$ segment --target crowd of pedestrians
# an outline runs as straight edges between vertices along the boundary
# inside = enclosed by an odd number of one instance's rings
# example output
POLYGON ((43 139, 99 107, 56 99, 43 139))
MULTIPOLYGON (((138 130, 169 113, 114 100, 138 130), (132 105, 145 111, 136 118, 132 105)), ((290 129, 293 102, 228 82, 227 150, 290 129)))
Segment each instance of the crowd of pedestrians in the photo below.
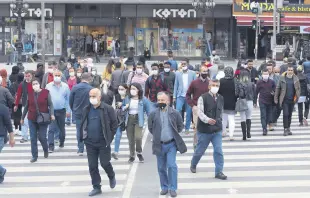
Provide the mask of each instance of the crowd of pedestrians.
MULTIPOLYGON (((215 52, 199 65, 194 67, 189 64, 189 60, 185 59, 178 64, 170 53, 167 61, 160 63, 153 63, 149 72, 143 59, 136 61, 132 58, 115 60, 111 59, 100 76, 90 58, 78 61, 73 54, 64 68, 59 68, 56 61, 49 62, 45 73, 44 65, 39 63, 36 71, 27 70, 22 74, 17 66, 12 67, 12 74, 8 77, 6 71, 0 70, 0 152, 7 141, 14 147, 14 135, 22 136, 20 143, 31 142, 31 163, 38 161, 38 150, 37 139, 41 143, 45 159, 52 155, 57 145, 60 150, 66 146, 66 132, 65 125, 75 124, 77 145, 76 151, 78 156, 83 156, 86 146, 88 163, 93 189, 88 196, 101 194, 101 179, 98 168, 98 161, 107 174, 111 189, 116 186, 116 175, 110 162, 111 158, 118 160, 122 134, 126 131, 129 147, 128 163, 133 163, 137 159, 140 163, 144 162, 142 143, 143 128, 146 123, 149 131, 152 135, 153 153, 156 157, 162 196, 170 193, 170 197, 176 197, 178 168, 176 162, 176 152, 185 153, 187 148, 180 133, 189 134, 192 127, 194 131, 194 152, 189 169, 192 173, 196 173, 199 162, 211 142, 214 149, 215 178, 224 180, 228 177, 223 173, 224 161, 222 141, 228 129, 229 140, 233 142, 236 124, 235 117, 240 116, 243 141, 251 138, 251 124, 253 109, 259 106, 262 126, 262 135, 267 135, 269 131, 273 131, 282 111, 283 113, 283 136, 293 135, 291 128, 292 114, 297 103, 300 126, 306 125, 309 111, 310 67, 310 58, 298 64, 291 58, 279 67, 271 60, 265 62, 257 70, 253 65, 253 60, 240 61, 236 70, 221 63, 215 52), (115 146, 112 152, 110 146, 113 141, 115 146), (11 118, 14 124, 13 130, 11 118)), ((0 165, 0 184, 4 181, 6 169, 0 165)))

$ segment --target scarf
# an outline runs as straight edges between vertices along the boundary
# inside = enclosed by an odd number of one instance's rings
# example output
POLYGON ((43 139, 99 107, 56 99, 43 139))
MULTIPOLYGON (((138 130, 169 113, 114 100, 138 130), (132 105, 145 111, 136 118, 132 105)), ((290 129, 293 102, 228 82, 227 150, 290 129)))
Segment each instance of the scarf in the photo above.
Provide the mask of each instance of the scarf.
POLYGON ((233 79, 234 77, 234 71, 232 67, 225 67, 224 71, 225 77, 223 78, 228 79, 233 79))

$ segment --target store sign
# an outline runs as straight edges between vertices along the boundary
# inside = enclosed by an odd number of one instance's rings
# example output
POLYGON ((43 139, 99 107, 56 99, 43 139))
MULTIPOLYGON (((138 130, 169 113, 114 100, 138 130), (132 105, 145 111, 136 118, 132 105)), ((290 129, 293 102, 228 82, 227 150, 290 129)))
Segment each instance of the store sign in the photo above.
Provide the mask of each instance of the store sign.
MULTIPOLYGON (((283 6, 282 10, 280 8, 281 12, 292 12, 296 13, 300 12, 304 13, 306 12, 310 12, 310 5, 300 4, 290 4, 286 6, 283 6)), ((250 3, 243 3, 239 4, 235 3, 234 6, 234 12, 251 12, 250 3)), ((272 12, 274 9, 274 4, 272 3, 260 3, 260 6, 264 12, 272 12)))
POLYGON ((176 18, 176 17, 187 18, 192 18, 190 17, 196 18, 196 10, 192 9, 184 10, 186 9, 153 9, 153 17, 167 18, 171 17, 176 18))
MULTIPOLYGON (((24 13, 23 12, 22 17, 39 18, 40 18, 42 14, 42 10, 39 8, 28 8, 28 13, 24 13)), ((45 11, 45 17, 51 17, 53 16, 53 12, 52 9, 48 8, 46 8, 45 11)), ((17 18, 18 14, 17 13, 13 13, 12 10, 10 14, 11 17, 16 16, 17 18)))

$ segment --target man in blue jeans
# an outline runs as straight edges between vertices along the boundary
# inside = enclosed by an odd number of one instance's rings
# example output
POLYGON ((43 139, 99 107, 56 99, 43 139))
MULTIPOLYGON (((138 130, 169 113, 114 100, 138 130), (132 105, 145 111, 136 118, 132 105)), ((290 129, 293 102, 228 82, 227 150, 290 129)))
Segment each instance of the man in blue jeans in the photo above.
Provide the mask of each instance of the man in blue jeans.
MULTIPOLYGON (((9 110, 5 105, 1 104, 0 105, 0 154, 6 142, 7 134, 9 131, 9 143, 12 148, 15 144, 14 135, 12 125, 9 114, 9 110)), ((0 165, 0 184, 3 183, 5 174, 6 174, 6 169, 0 165)))
POLYGON ((89 93, 92 88, 93 87, 88 84, 92 81, 91 76, 91 74, 87 73, 83 73, 81 77, 81 83, 78 84, 73 87, 70 94, 69 103, 70 107, 73 112, 74 117, 75 116, 77 136, 78 146, 78 150, 77 152, 79 156, 83 156, 84 148, 84 144, 80 139, 80 134, 81 122, 83 110, 88 104, 89 106, 89 93))
POLYGON ((218 80, 214 80, 209 83, 209 89, 210 91, 206 93, 199 97, 197 104, 198 117, 197 132, 198 141, 196 149, 194 154, 192 158, 191 165, 190 169, 192 173, 196 173, 196 167, 208 147, 209 144, 212 143, 214 149, 213 156, 215 164, 215 178, 223 180, 227 180, 227 176, 223 174, 223 169, 224 161, 222 149, 222 113, 224 101, 221 95, 217 94, 219 89, 220 84, 218 80))

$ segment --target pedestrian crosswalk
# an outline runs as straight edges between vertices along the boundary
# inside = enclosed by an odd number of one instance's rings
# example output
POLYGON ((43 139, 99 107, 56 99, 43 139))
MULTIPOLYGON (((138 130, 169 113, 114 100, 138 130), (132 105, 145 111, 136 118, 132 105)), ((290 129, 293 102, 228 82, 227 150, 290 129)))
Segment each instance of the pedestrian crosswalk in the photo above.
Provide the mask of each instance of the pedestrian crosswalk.
POLYGON ((236 114, 236 120, 235 141, 229 141, 228 137, 224 137, 223 142, 224 162, 224 174, 228 176, 228 180, 224 181, 215 179, 214 174, 213 150, 211 144, 203 157, 197 167, 197 173, 194 174, 190 172, 190 163, 193 153, 193 139, 191 135, 184 135, 182 136, 188 148, 188 152, 184 154, 177 154, 177 162, 179 170, 178 177, 178 198, 203 198, 207 197, 218 198, 267 198, 271 197, 276 198, 283 198, 290 197, 303 198, 310 197, 310 131, 310 127, 299 127, 297 112, 294 111, 291 129, 294 135, 283 137, 282 115, 278 121, 278 125, 274 131, 270 131, 267 136, 262 136, 262 130, 260 122, 260 114, 258 109, 254 109, 252 124, 252 138, 247 141, 242 141, 242 134, 240 124, 240 117, 236 114))
MULTIPOLYGON (((31 157, 30 142, 25 143, 23 144, 19 143, 20 137, 16 137, 16 146, 10 149, 8 144, 0 155, 0 164, 4 166, 7 170, 4 183, 0 185, 0 197, 2 198, 10 196, 16 198, 28 196, 31 197, 35 196, 47 198, 48 197, 87 197, 88 193, 92 190, 91 180, 89 174, 86 153, 82 157, 77 155, 76 131, 75 126, 66 126, 66 136, 65 147, 60 150, 56 148, 54 153, 50 154, 46 160, 43 156, 43 152, 40 143, 38 143, 39 153, 39 157, 37 163, 30 163, 29 161, 31 157)), ((99 168, 102 179, 102 189, 105 197, 121 197, 131 165, 127 163, 129 154, 128 149, 128 141, 125 133, 123 135, 121 142, 120 151, 118 160, 112 160, 113 167, 116 173, 117 184, 115 189, 110 189, 108 179, 105 172, 101 167, 99 168)), ((112 145, 112 152, 114 148, 114 145, 112 145)))

